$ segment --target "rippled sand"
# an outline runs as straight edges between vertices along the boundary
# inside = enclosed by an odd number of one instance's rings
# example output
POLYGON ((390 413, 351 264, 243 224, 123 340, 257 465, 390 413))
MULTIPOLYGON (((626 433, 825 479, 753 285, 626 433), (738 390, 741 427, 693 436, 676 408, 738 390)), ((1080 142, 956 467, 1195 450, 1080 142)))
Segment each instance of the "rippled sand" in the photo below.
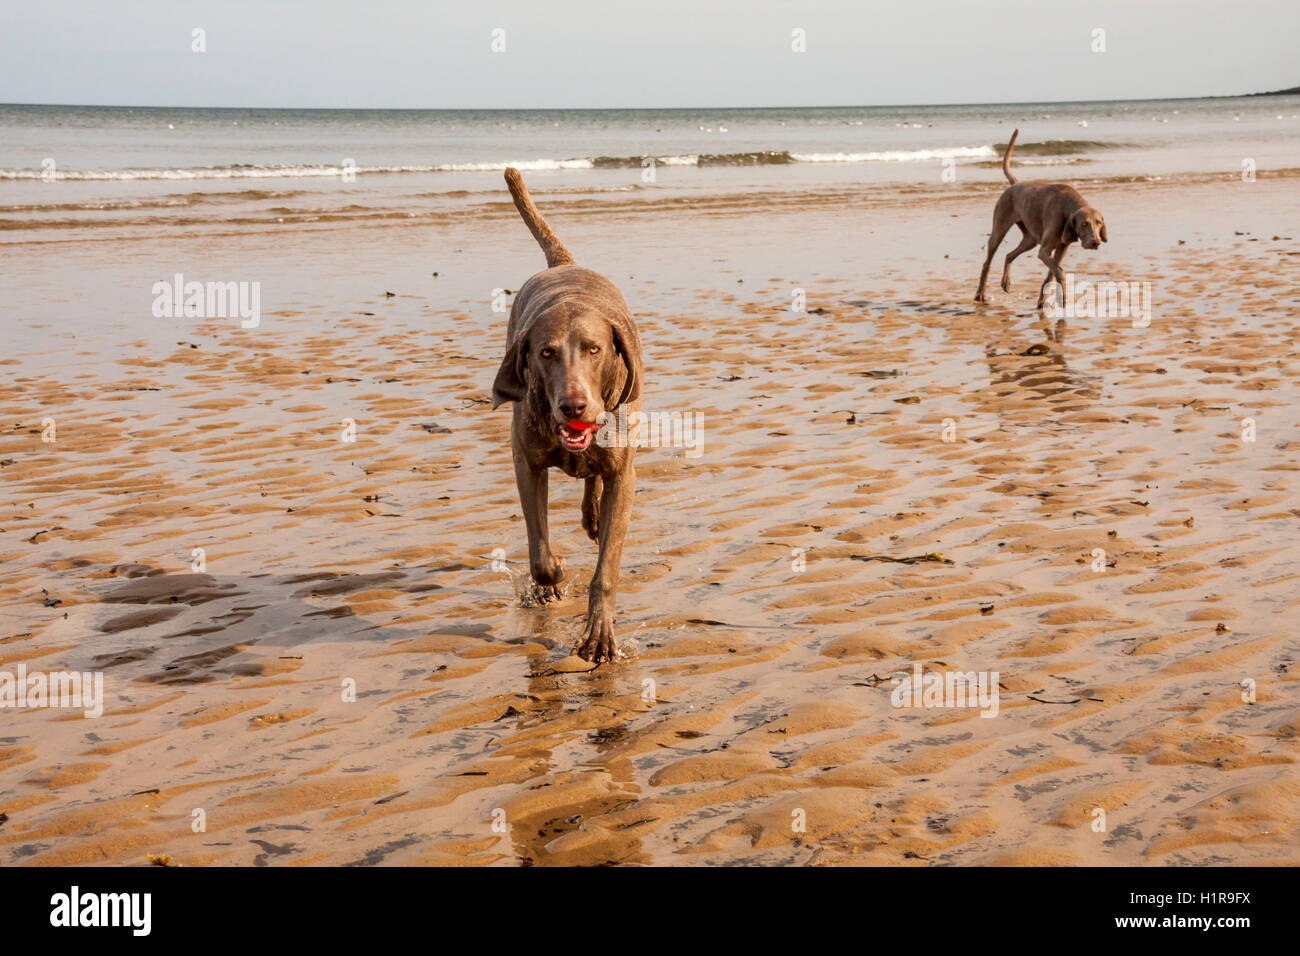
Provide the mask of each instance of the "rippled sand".
MULTIPOLYGON (((578 524, 579 483, 551 479, 552 541, 568 559, 570 596, 558 607, 523 606, 527 546, 510 464, 507 412, 486 403, 505 328, 485 304, 492 286, 517 287, 541 258, 509 215, 451 238, 452 251, 425 230, 382 239, 388 260, 363 251, 368 295, 344 302, 302 282, 252 336, 221 320, 179 330, 164 350, 125 338, 116 351, 23 336, 0 366, 0 667, 105 672, 105 716, 58 710, 0 711, 0 856, 7 864, 140 864, 160 853, 181 864, 1170 864, 1296 862, 1297 617, 1300 613, 1297 237, 1271 231, 1300 207, 1294 179, 1246 193, 1233 184, 1107 188, 1097 199, 1116 238, 1098 254, 1075 249, 1065 263, 1082 277, 1150 280, 1157 306, 1149 329, 1114 319, 1045 320, 1031 309, 1042 269, 1030 255, 1016 263, 1014 292, 971 304, 992 194, 889 211, 838 207, 648 213, 634 222, 552 221, 583 263, 605 270, 629 293, 647 348, 647 408, 703 413, 704 454, 643 450, 617 619, 629 659, 583 673, 565 655, 580 631, 595 552, 578 524), (998 672, 1000 710, 894 708, 890 675, 924 669, 998 672), (387 273, 419 260, 445 274, 389 299, 387 273), (790 290, 798 284, 819 314, 791 315, 790 290), (478 298, 442 294, 458 269, 478 298), (40 441, 44 417, 57 419, 57 443, 40 441), (339 441, 343 418, 357 421, 356 442, 339 441)), ((70 262, 94 262, 106 288, 119 265, 102 248, 16 249, 16 270, 53 289, 70 262)), ((255 237, 222 254, 250 264, 291 241, 255 237)), ((133 245, 142 273, 165 270, 166 243, 133 245)))

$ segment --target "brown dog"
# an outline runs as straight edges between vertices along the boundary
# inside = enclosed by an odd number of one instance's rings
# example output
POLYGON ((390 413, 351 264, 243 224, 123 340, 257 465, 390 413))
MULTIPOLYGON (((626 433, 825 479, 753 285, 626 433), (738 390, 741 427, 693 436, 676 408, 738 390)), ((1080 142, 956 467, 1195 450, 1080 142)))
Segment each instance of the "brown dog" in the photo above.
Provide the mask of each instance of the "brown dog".
POLYGON ((1038 308, 1045 307, 1047 288, 1054 278, 1058 284, 1063 298, 1065 281, 1060 265, 1069 244, 1077 240, 1087 249, 1095 249, 1109 238, 1102 214, 1087 203, 1078 191, 1066 184, 1035 182, 1020 183, 1010 170, 1009 162, 1018 134, 1018 128, 1013 133, 1003 158, 1003 171, 1011 186, 1002 193, 995 208, 987 255, 982 269, 975 301, 984 303, 986 282, 993 255, 1012 225, 1018 226, 1023 234, 1020 244, 1006 256, 1001 284, 1003 291, 1010 292, 1010 267, 1013 260, 1036 245, 1040 245, 1038 256, 1050 270, 1040 290, 1038 308))
POLYGON ((536 209, 517 170, 509 167, 504 174, 518 212, 545 253, 548 268, 528 279, 517 293, 509 317, 506 352, 493 385, 493 408, 514 401, 511 435, 517 485, 528 535, 531 573, 542 602, 563 598, 564 559, 550 549, 547 514, 549 467, 585 481, 581 526, 600 547, 590 588, 586 629, 573 652, 592 662, 613 661, 615 654, 613 619, 620 562, 635 490, 634 448, 596 445, 595 429, 621 405, 627 405, 629 416, 641 408, 642 352, 638 332, 624 297, 607 278, 579 266, 536 209))

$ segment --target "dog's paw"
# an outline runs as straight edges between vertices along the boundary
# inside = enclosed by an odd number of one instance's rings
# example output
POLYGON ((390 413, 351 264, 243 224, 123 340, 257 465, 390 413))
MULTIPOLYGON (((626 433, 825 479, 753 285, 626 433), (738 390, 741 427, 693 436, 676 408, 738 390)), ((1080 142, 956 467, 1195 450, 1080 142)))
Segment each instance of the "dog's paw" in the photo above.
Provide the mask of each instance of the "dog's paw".
POLYGON ((982 303, 986 302, 986 295, 982 292, 978 292, 973 299, 977 303, 982 303))
POLYGON ((558 602, 564 600, 565 590, 563 585, 543 585, 534 583, 529 594, 530 599, 527 603, 533 606, 558 602))
POLYGON ((1009 277, 1004 277, 1001 281, 1001 287, 1003 291, 1008 293, 1011 292, 1011 283, 1009 277))
POLYGON ((565 573, 565 562, 562 556, 551 555, 546 559, 535 562, 531 567, 532 584, 527 595, 526 604, 530 606, 542 605, 564 600, 565 590, 561 582, 565 573))
POLYGON ((594 663, 611 662, 615 660, 616 652, 612 617, 604 615, 591 615, 588 620, 582 638, 571 654, 594 663))

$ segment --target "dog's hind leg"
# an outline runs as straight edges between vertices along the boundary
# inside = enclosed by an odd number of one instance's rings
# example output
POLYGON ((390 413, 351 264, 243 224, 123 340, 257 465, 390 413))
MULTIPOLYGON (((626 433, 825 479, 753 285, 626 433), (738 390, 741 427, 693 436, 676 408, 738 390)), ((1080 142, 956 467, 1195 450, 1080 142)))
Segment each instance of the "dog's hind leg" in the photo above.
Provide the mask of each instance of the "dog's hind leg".
POLYGON ((599 538, 601 499, 603 482, 601 476, 595 475, 585 479, 584 494, 581 507, 582 527, 594 542, 599 538))
POLYGON ((998 247, 1013 224, 1009 213, 1011 204, 1005 203, 1000 199, 995 209, 993 227, 988 241, 987 254, 982 268, 975 301, 980 302, 986 301, 985 288, 991 261, 998 247))

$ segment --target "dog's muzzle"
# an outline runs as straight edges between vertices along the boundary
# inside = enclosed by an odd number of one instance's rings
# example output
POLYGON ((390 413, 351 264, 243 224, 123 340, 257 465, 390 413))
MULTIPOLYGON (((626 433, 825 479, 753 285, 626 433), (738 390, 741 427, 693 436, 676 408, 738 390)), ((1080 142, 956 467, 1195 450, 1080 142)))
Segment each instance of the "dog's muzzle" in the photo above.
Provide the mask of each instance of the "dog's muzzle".
POLYGON ((578 452, 584 451, 591 446, 599 426, 593 423, 587 423, 575 420, 565 424, 556 424, 555 430, 560 439, 562 445, 567 451, 578 452))

